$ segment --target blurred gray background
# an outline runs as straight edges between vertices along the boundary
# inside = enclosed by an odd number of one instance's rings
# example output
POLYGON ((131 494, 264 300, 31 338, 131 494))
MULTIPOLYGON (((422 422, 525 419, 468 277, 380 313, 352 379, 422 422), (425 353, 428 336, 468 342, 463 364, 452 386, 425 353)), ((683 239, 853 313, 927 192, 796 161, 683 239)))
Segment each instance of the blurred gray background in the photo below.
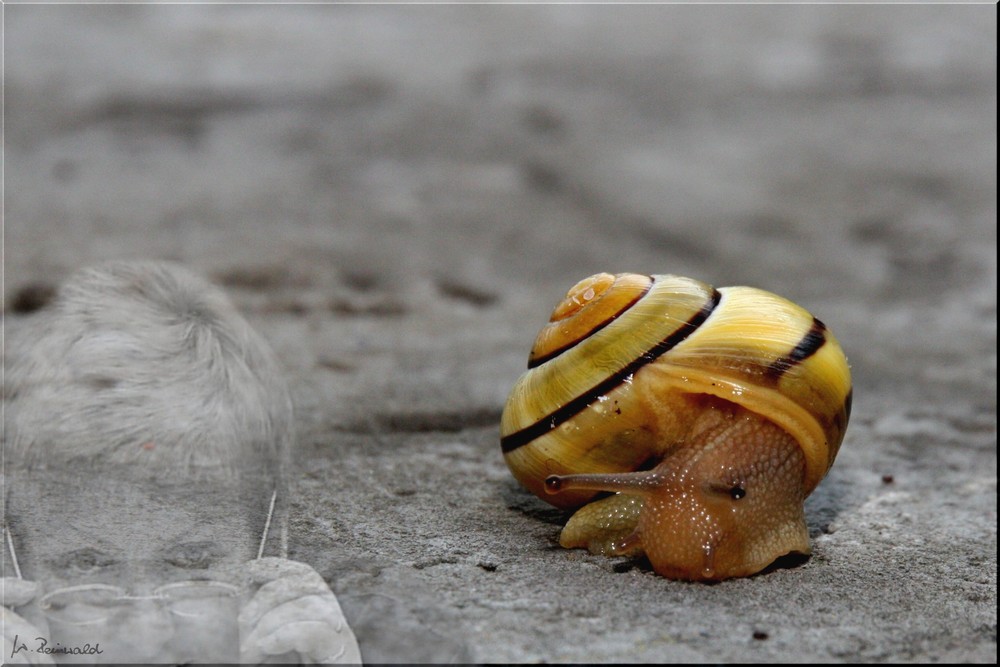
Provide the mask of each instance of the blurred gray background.
POLYGON ((180 261, 220 284, 277 351, 293 387, 299 426, 290 556, 316 567, 337 594, 367 661, 996 661, 996 6, 258 6, 6 6, 4 326, 12 333, 43 307, 51 288, 80 266, 111 257, 154 257, 180 261), (507 392, 524 367, 532 339, 568 287, 598 271, 684 274, 718 285, 749 284, 781 293, 811 310, 835 332, 850 357, 855 383, 854 414, 838 462, 806 506, 815 555, 803 565, 715 586, 660 579, 642 560, 607 559, 557 547, 563 515, 519 488, 500 457, 497 423, 507 392))

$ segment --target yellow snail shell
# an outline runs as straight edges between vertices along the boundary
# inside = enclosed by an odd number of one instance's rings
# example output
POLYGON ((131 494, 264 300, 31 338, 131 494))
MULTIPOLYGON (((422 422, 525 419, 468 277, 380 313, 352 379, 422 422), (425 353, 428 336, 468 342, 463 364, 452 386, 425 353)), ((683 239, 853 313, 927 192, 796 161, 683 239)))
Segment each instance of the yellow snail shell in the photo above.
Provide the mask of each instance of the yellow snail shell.
POLYGON ((849 420, 852 393, 849 366, 839 343, 822 323, 796 304, 774 294, 750 287, 715 288, 705 283, 676 275, 599 274, 589 277, 570 289, 534 342, 528 367, 511 391, 501 421, 501 447, 513 475, 535 495, 560 508, 579 508, 562 532, 560 544, 612 555, 645 552, 656 572, 671 578, 714 580, 757 573, 787 553, 810 553, 803 502, 831 468, 849 420), (590 503, 600 491, 618 493, 590 503))

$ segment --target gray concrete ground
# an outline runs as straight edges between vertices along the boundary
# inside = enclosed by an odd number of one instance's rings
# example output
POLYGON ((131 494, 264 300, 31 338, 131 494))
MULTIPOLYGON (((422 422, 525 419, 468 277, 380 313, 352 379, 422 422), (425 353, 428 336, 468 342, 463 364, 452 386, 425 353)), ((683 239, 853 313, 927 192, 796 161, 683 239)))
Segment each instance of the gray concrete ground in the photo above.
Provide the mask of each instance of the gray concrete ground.
POLYGON ((157 257, 180 261, 218 282, 277 351, 292 383, 299 424, 290 555, 316 567, 337 593, 367 661, 996 661, 996 6, 9 6, 5 7, 5 328, 21 328, 51 286, 82 265, 113 257, 157 257), (751 284, 783 294, 812 310, 836 333, 851 359, 855 381, 854 414, 838 462, 806 506, 815 555, 804 564, 714 586, 658 578, 642 560, 607 559, 557 547, 563 515, 518 487, 499 456, 498 420, 507 391, 522 370, 534 335, 569 285, 602 270, 688 274, 718 285, 751 284))

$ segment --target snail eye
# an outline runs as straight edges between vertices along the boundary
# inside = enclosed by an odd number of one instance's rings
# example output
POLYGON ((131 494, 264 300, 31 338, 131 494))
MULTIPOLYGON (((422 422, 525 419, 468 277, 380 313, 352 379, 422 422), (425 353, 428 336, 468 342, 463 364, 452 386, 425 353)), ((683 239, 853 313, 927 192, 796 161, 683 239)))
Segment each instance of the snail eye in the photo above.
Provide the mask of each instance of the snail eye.
POLYGON ((708 486, 708 490, 717 496, 723 498, 727 497, 732 500, 740 500, 744 498, 747 493, 744 482, 738 481, 739 482, 717 483, 713 483, 708 486))

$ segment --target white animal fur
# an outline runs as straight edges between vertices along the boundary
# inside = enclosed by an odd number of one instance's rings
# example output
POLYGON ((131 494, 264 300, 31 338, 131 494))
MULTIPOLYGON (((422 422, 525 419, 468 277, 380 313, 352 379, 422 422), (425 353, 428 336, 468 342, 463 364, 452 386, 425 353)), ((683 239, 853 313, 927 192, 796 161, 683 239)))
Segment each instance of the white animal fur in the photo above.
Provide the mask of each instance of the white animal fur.
POLYGON ((277 362, 268 345, 239 314, 221 290, 178 265, 155 261, 113 261, 77 272, 62 287, 52 306, 34 315, 26 335, 8 343, 5 388, 5 452, 7 465, 61 467, 73 463, 118 466, 146 471, 162 479, 251 473, 270 476, 282 469, 293 437, 292 404, 277 362))

